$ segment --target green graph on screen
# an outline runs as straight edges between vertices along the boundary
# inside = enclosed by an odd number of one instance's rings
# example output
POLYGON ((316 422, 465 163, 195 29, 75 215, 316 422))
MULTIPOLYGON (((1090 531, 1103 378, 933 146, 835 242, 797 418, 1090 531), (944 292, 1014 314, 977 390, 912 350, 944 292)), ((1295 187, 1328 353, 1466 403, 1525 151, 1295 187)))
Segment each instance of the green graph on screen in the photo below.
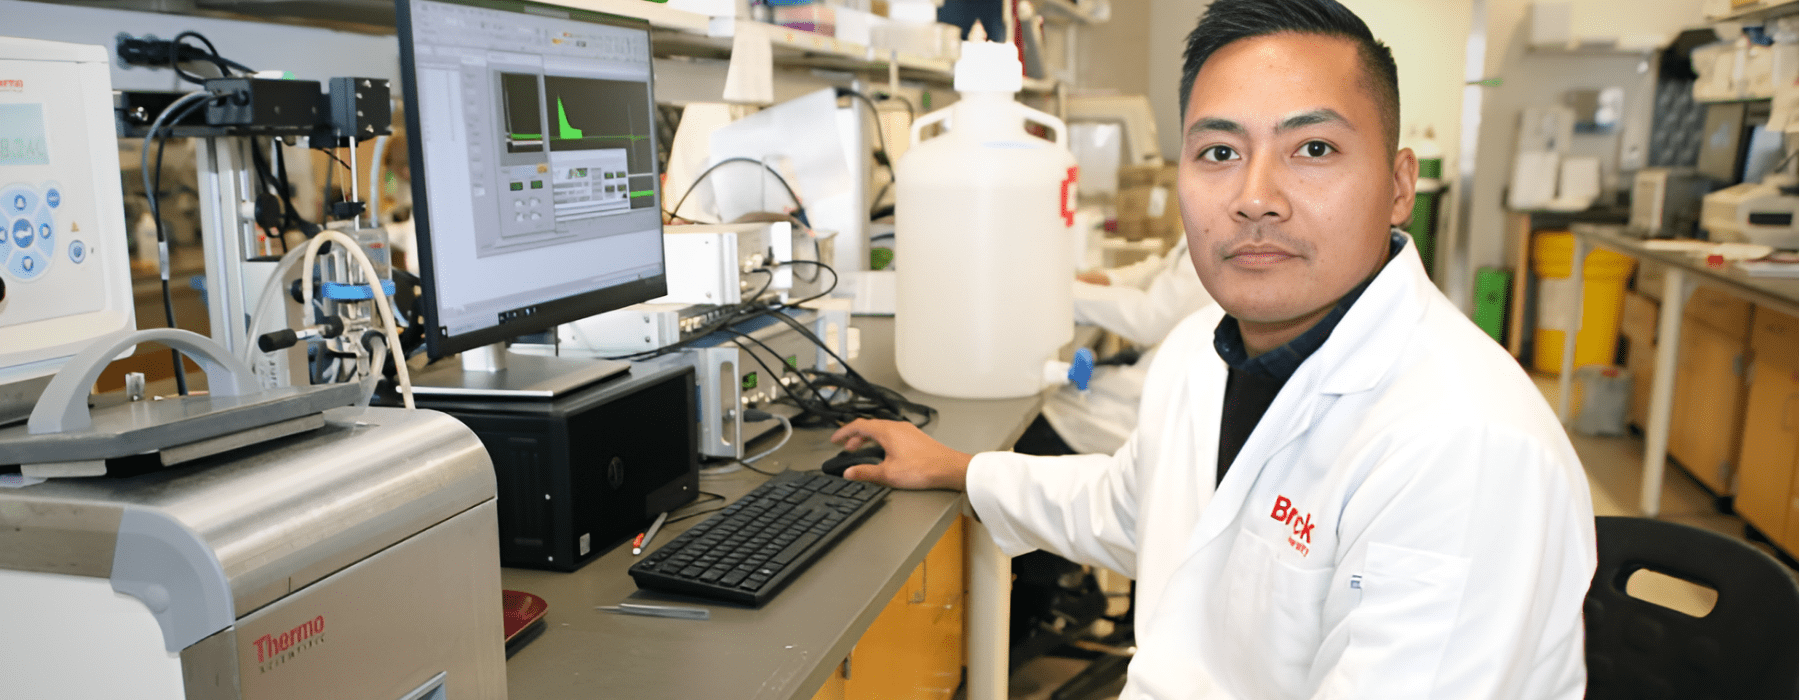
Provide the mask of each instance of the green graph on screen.
POLYGON ((566 107, 560 97, 557 100, 558 126, 558 138, 564 140, 576 140, 588 138, 605 139, 621 139, 630 142, 634 142, 651 138, 647 135, 624 134, 618 135, 597 135, 589 136, 581 129, 574 127, 569 121, 566 107))

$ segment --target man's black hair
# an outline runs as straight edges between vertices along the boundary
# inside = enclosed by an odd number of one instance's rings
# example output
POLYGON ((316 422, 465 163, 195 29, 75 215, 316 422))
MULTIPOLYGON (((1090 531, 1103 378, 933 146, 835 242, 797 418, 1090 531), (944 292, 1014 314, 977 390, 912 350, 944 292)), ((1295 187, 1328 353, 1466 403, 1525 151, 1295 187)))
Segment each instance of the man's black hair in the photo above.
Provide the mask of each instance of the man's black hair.
POLYGON ((1336 0, 1214 0, 1187 39, 1180 88, 1181 115, 1184 121, 1193 86, 1202 66, 1216 51, 1238 40, 1284 33, 1311 34, 1344 39, 1356 44, 1363 69, 1362 87, 1375 99, 1391 151, 1397 150, 1399 131, 1399 95, 1396 63, 1389 47, 1377 40, 1364 22, 1336 0))

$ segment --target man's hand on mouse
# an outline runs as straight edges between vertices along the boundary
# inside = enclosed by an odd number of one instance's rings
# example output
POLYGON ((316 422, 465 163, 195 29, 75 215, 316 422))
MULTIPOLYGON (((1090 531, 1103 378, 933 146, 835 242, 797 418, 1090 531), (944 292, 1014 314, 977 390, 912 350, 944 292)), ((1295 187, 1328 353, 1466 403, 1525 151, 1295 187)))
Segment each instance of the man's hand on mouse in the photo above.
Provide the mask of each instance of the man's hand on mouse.
POLYGON ((843 445, 846 450, 856 450, 872 442, 880 445, 886 452, 886 458, 881 464, 852 466, 844 474, 844 478, 872 482, 899 489, 964 489, 967 469, 973 456, 952 449, 926 435, 913 424, 901 421, 858 419, 842 427, 833 434, 830 441, 843 445))

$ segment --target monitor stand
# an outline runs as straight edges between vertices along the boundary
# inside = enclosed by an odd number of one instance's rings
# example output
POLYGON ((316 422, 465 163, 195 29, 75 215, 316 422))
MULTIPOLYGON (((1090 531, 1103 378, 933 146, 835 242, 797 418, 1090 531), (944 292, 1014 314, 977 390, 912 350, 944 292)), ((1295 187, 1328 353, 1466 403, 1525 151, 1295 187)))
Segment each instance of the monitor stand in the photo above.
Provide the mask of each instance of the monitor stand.
POLYGON ((460 364, 447 364, 440 368, 433 368, 412 377, 413 390, 416 395, 446 397, 529 398, 544 399, 553 398, 629 370, 630 363, 625 361, 541 356, 509 353, 502 342, 463 352, 460 356, 460 364))

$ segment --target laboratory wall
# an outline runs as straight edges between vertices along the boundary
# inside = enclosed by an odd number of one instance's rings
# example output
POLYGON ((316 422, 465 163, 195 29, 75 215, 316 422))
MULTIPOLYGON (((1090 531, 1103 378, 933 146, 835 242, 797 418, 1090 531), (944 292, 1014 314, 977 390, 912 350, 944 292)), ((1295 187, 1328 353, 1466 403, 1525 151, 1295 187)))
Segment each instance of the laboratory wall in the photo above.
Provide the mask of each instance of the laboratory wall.
MULTIPOLYGON (((1623 126, 1612 134, 1580 135, 1571 143, 1571 155, 1600 157, 1602 164, 1602 187, 1608 191, 1618 184, 1621 169, 1635 170, 1633 144, 1642 144, 1647 135, 1654 85, 1654 55, 1624 51, 1550 51, 1530 49, 1531 11, 1529 0, 1485 0, 1487 24, 1486 78, 1501 78, 1501 85, 1484 90, 1465 261, 1456 261, 1468 272, 1483 266, 1517 266, 1515 245, 1505 239, 1503 192, 1510 178, 1520 111, 1529 106, 1561 105, 1563 92, 1574 89, 1620 87, 1626 92, 1623 126)), ((1622 45, 1664 45, 1683 29, 1704 26, 1702 0, 1581 0, 1571 5, 1570 35, 1577 39, 1617 39, 1622 45)))
MULTIPOLYGON (((1370 27, 1375 36, 1391 47, 1397 61, 1401 91, 1403 137, 1415 127, 1422 132, 1427 125, 1435 128, 1438 143, 1446 152, 1446 171, 1453 167, 1460 119, 1463 60, 1471 18, 1472 0, 1346 0, 1344 4, 1359 15, 1370 27)), ((1179 84, 1185 39, 1210 2, 1206 0, 1150 0, 1148 22, 1148 93, 1158 116, 1158 129, 1165 157, 1176 157, 1180 145, 1179 84)))
POLYGON ((1150 77, 1150 53, 1147 40, 1150 35, 1151 4, 1140 0, 1111 2, 1111 18, 1106 22, 1082 27, 1078 32, 1076 89, 1123 94, 1149 94, 1150 77))

